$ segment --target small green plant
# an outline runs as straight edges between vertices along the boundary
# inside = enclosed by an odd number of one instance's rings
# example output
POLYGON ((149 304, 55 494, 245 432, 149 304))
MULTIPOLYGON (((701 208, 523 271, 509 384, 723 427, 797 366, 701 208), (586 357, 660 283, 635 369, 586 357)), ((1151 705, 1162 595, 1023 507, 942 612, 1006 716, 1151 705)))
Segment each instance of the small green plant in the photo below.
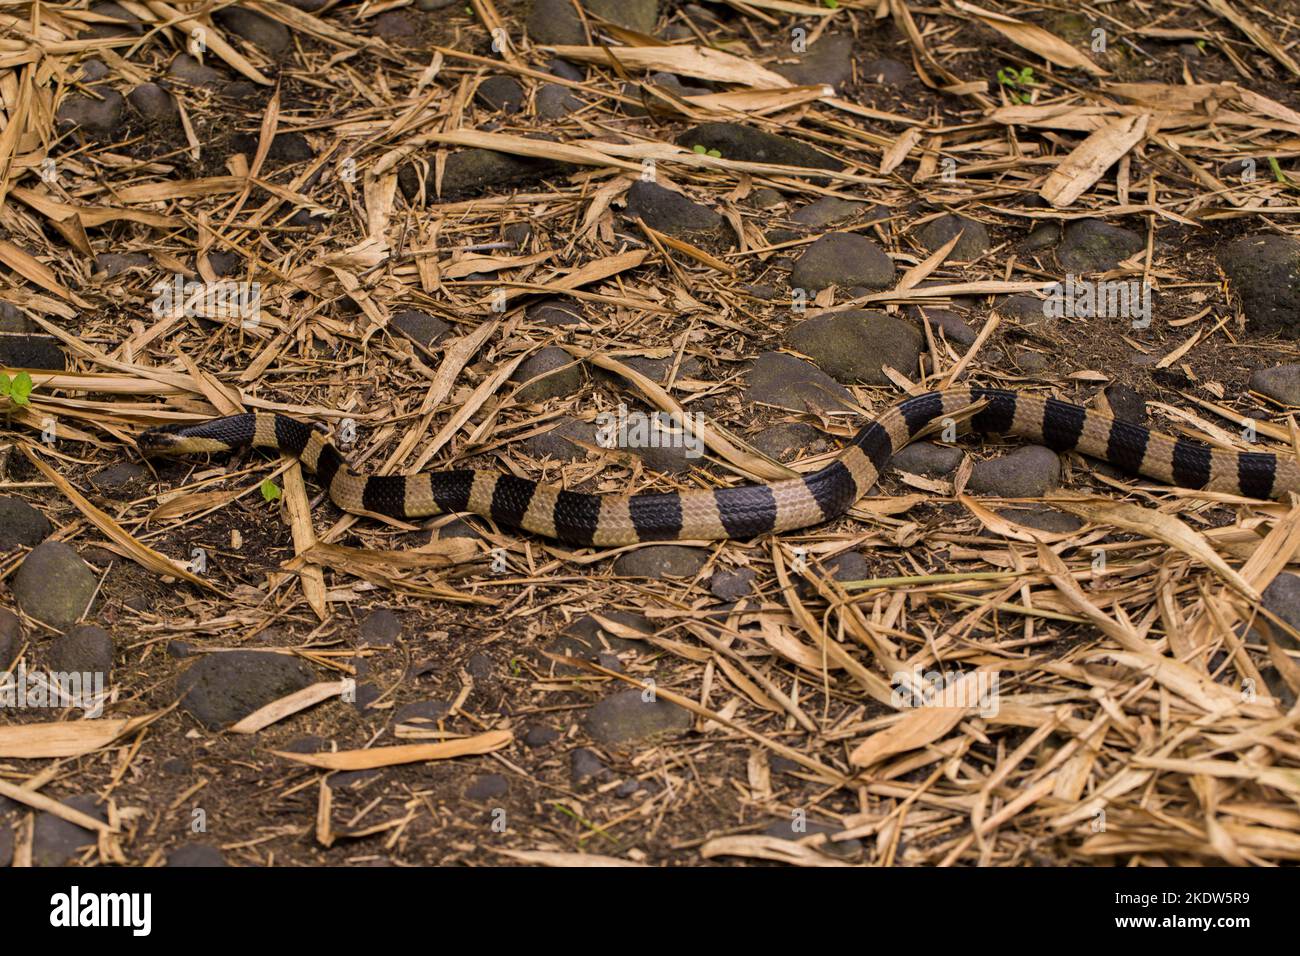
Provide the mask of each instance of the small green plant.
POLYGON ((29 374, 25 371, 19 373, 11 380, 7 374, 0 373, 0 397, 5 398, 13 405, 26 408, 30 403, 30 395, 34 384, 29 374))
POLYGON ((716 158, 721 158, 721 152, 715 148, 716 149, 707 149, 701 144, 696 144, 693 148, 694 152, 701 155, 705 155, 716 158))
POLYGON ((839 0, 822 0, 825 6, 831 9, 839 9, 839 0))
POLYGON ((282 491, 278 485, 268 478, 262 481, 260 485, 260 490, 263 498, 268 504, 278 500, 282 497, 282 491))
POLYGON ((1007 95, 1014 103, 1021 104, 1030 102, 1028 90, 1036 83, 1033 68, 1027 66, 1020 69, 1009 67, 999 68, 997 75, 998 82, 1007 90, 1007 95))
POLYGON ((1202 53, 1206 52, 1208 45, 1206 39, 1197 39, 1195 41, 1195 45, 1202 53))

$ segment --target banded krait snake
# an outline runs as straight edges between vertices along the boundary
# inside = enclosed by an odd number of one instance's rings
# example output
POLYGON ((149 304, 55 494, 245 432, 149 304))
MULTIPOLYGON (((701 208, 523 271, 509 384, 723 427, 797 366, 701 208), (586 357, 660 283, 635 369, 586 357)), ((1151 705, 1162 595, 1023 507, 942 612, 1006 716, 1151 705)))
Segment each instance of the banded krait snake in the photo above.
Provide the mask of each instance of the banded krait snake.
POLYGON ((341 510, 410 519, 464 511, 574 545, 616 546, 656 541, 740 538, 813 526, 842 514, 873 485, 891 457, 931 423, 981 401, 985 403, 969 420, 975 431, 1018 436, 1061 451, 1072 450, 1107 461, 1133 475, 1142 475, 1181 487, 1225 492, 1265 499, 1300 490, 1300 468, 1292 457, 1221 450, 1185 437, 1175 438, 1057 399, 975 386, 924 393, 891 406, 859 432, 833 463, 807 475, 768 483, 681 492, 599 496, 565 490, 510 475, 476 470, 425 472, 409 476, 364 476, 351 470, 320 428, 273 413, 240 414, 191 425, 176 425, 146 430, 138 441, 146 455, 222 452, 246 446, 270 448, 298 456, 341 510))

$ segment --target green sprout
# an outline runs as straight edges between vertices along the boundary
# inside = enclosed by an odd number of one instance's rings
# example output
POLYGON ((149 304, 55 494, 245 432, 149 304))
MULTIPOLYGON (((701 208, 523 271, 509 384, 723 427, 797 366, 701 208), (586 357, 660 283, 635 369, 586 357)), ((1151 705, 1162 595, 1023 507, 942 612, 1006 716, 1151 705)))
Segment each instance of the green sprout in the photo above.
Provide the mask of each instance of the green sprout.
POLYGON ((839 5, 839 0, 823 0, 825 6, 831 9, 838 9, 839 5))
POLYGON ((696 144, 693 148, 694 152, 701 155, 706 155, 715 158, 721 158, 721 152, 717 149, 707 149, 703 144, 696 144))
POLYGON ((29 398, 34 384, 28 372, 20 372, 11 380, 7 374, 0 373, 0 397, 7 398, 11 404, 21 407, 26 407, 31 403, 29 398))
POLYGON ((1195 39, 1195 45, 1201 52, 1205 52, 1208 47, 1207 41, 1204 39, 1195 39))
POLYGON ((260 490, 263 498, 267 503, 271 503, 281 498, 282 494, 281 488, 269 478, 262 481, 260 485, 260 490))
POLYGON ((1029 95, 1026 91, 1036 83, 1033 68, 1027 66, 1020 69, 1012 68, 1000 68, 997 73, 998 82, 1007 90, 1007 95, 1014 103, 1021 104, 1029 102, 1029 95))

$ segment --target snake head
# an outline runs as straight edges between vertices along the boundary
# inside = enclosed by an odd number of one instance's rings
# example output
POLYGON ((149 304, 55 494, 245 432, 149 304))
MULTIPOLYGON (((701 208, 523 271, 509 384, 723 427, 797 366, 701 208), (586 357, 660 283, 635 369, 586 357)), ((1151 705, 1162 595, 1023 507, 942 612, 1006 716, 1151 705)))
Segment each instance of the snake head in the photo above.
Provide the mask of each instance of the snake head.
POLYGON ((191 423, 177 423, 152 427, 141 433, 137 439, 137 446, 144 457, 187 455, 226 451, 229 447, 228 443, 206 438, 198 438, 185 433, 194 427, 191 423))

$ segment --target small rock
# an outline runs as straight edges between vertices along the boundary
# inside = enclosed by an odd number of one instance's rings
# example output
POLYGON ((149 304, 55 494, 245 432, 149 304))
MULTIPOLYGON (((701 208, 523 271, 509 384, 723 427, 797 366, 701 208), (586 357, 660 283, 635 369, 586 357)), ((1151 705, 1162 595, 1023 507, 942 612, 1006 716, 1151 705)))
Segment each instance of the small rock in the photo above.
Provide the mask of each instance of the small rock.
POLYGON ((310 232, 316 232, 325 228, 329 223, 328 215, 320 216, 314 214, 309 210, 305 208, 298 210, 285 224, 289 226, 300 227, 310 232))
POLYGON ((90 8, 92 13, 111 18, 121 23, 95 23, 90 25, 91 34, 96 37, 109 38, 141 35, 144 31, 144 24, 133 14, 115 2, 96 3, 90 8))
POLYGON ((91 87, 93 95, 75 95, 67 97, 61 104, 56 114, 56 119, 61 128, 76 128, 94 135, 108 136, 120 127, 126 103, 120 93, 108 86, 91 87))
POLYGON ((109 75, 110 71, 108 67, 102 60, 96 59, 90 59, 81 64, 80 82, 85 83, 94 83, 102 80, 109 75))
POLYGON ((964 452, 959 448, 941 445, 927 441, 918 441, 908 445, 893 455, 890 461, 890 467, 911 473, 931 477, 952 477, 964 458, 964 452))
POLYGON ((650 35, 654 33, 658 18, 658 0, 582 0, 584 8, 594 14, 619 26, 645 34, 650 35))
POLYGON ((651 75, 649 82, 653 85, 663 89, 680 98, 688 98, 693 96, 710 95, 713 91, 708 88, 684 84, 676 75, 661 71, 651 75))
MULTIPOLYGON (((534 182, 571 170, 571 165, 550 160, 512 155, 484 149, 467 149, 449 155, 444 168, 441 200, 456 200, 478 196, 496 187, 513 186, 534 182)), ((406 165, 399 172, 399 185, 408 201, 414 199, 422 186, 427 201, 437 202, 440 198, 434 190, 434 178, 430 172, 422 177, 416 165, 406 165)))
POLYGON ((25 558, 12 579, 12 589, 16 602, 24 613, 59 630, 67 630, 86 612, 97 587, 96 577, 75 550, 64 542, 47 540, 37 546, 25 558))
POLYGON ((468 659, 467 669, 471 676, 480 684, 490 682, 495 679, 495 666, 490 656, 482 652, 477 652, 468 659))
POLYGON ((841 162, 800 141, 739 124, 718 122, 704 124, 691 129, 678 138, 678 144, 690 149, 717 150, 725 159, 752 162, 767 163, 818 169, 838 170, 844 166, 841 162))
POLYGON ((7 669, 13 661, 22 645, 23 635, 21 621, 15 613, 7 608, 0 607, 0 671, 7 669))
POLYGON ((800 412, 853 407, 855 403, 850 393, 845 388, 816 366, 786 353, 768 352, 758 356, 749 370, 749 385, 745 392, 745 402, 767 404, 800 412))
POLYGON ((951 343, 968 347, 976 341, 978 334, 959 314, 946 308, 925 306, 913 306, 908 309, 908 314, 918 321, 923 317, 927 320, 936 336, 941 331, 946 339, 951 343))
POLYGON ((482 81, 476 91, 476 98, 491 110, 504 112, 508 114, 517 113, 522 108, 524 97, 524 90, 518 81, 510 76, 499 75, 489 77, 482 81))
POLYGON ((369 682, 355 685, 355 697, 352 703, 353 707, 358 713, 365 714, 368 710, 370 705, 379 699, 382 694, 380 688, 369 682))
POLYGON ((538 117, 545 120, 559 119, 581 108, 585 104, 568 87, 552 83, 545 83, 538 90, 535 101, 536 109, 538 117))
POLYGON ((408 339, 425 348, 430 348, 449 333, 451 326, 443 320, 418 310, 405 310, 390 320, 389 326, 408 339))
POLYGON ((476 802, 484 802, 496 799, 506 795, 509 789, 507 780, 503 775, 495 774, 478 775, 468 784, 465 790, 466 799, 476 802))
POLYGON ((772 458, 785 462, 793 460, 805 453, 813 454, 825 451, 828 446, 820 432, 811 425, 800 422, 793 423, 781 423, 768 427, 753 437, 750 442, 757 449, 772 458))
MULTIPOLYGON (((586 77, 585 71, 580 67, 567 61, 557 58, 553 58, 547 61, 545 68, 551 75, 575 82, 582 82, 586 77)), ((585 39, 579 39, 573 42, 579 46, 585 43, 585 39)), ((572 10, 571 5, 567 9, 572 10)))
POLYGON ((515 396, 518 401, 525 403, 540 402, 547 399, 568 396, 578 391, 583 385, 582 363, 576 363, 570 353, 558 346, 548 346, 522 362, 511 376, 513 382, 528 382, 538 376, 545 376, 520 389, 515 396))
POLYGON ((921 333, 911 324, 883 313, 867 310, 849 310, 842 312, 824 314, 801 322, 789 332, 787 338, 791 347, 809 356, 815 364, 840 382, 888 385, 891 381, 882 370, 885 365, 910 376, 915 372, 923 343, 921 333))
POLYGON ((1045 222, 1037 225, 1019 245, 1019 251, 1026 253, 1032 253, 1045 251, 1058 245, 1062 237, 1062 229, 1060 224, 1055 222, 1045 222))
POLYGON ((228 866, 222 854, 219 849, 211 845, 196 843, 186 843, 167 854, 166 867, 198 868, 220 868, 228 866))
POLYGON ((785 201, 781 193, 771 187, 759 187, 750 194, 747 201, 750 206, 759 209, 768 209, 781 204, 785 201))
POLYGON ((958 261, 972 261, 991 249, 991 241, 986 227, 980 222, 967 217, 948 214, 932 220, 924 225, 917 233, 917 238, 926 250, 932 252, 942 246, 960 233, 961 237, 950 252, 947 259, 958 261))
POLYGON ((50 670, 55 672, 104 675, 105 680, 111 671, 114 654, 114 643, 110 634, 100 626, 84 624, 76 626, 52 642, 46 652, 46 660, 50 670))
POLYGON ((1046 532, 1060 534, 1073 533, 1084 526, 1084 522, 1076 516, 1045 507, 1035 507, 1027 509, 1000 509, 995 513, 1013 522, 1046 532))
POLYGON ((1121 383, 1113 383, 1105 388, 1101 394, 1101 403, 1105 411, 1114 418, 1124 421, 1141 424, 1146 420, 1145 401, 1140 394, 1130 387, 1121 383))
MULTIPOLYGON (((210 730, 218 730, 241 719, 273 701, 309 686, 315 679, 311 669, 300 659, 281 654, 250 651, 228 651, 207 654, 180 676, 178 687, 184 708, 210 730)), ((357 695, 360 701, 362 688, 358 686, 357 695)))
MULTIPOLYGON (((1287 572, 1282 572, 1264 589, 1262 607, 1269 611, 1295 630, 1300 631, 1300 576, 1287 572)), ((1283 649, 1293 650, 1300 648, 1300 642, 1277 627, 1272 627, 1270 631, 1283 649)), ((1255 642, 1265 643, 1264 631, 1268 628, 1257 620, 1256 624, 1251 628, 1250 636, 1255 642)))
POLYGON ((855 551, 848 551, 830 558, 826 563, 827 567, 831 570, 833 579, 840 582, 865 580, 872 578, 871 566, 862 553, 855 551))
POLYGON ((419 721, 432 724, 445 719, 450 714, 452 707, 452 702, 439 699, 433 699, 406 704, 397 710, 393 717, 394 724, 409 723, 415 721, 419 721))
POLYGON ((372 646, 385 646, 393 644, 402 634, 402 623, 393 611, 387 608, 379 607, 371 610, 361 622, 359 630, 359 643, 372 646))
POLYGON ((734 234, 720 215, 676 192, 652 182, 638 180, 628 189, 625 215, 630 219, 640 218, 645 224, 658 231, 699 244, 714 246, 734 244, 734 234))
POLYGON ((1283 405, 1292 406, 1300 405, 1300 364, 1287 364, 1270 368, 1258 369, 1251 374, 1250 389, 1263 395, 1283 405))
POLYGON ((127 99, 132 108, 147 121, 158 123, 169 123, 178 119, 179 115, 176 103, 168 92, 155 83, 145 83, 138 86, 128 94, 127 99))
POLYGON ((276 55, 283 53, 290 49, 291 42, 289 29, 283 24, 259 13, 236 5, 231 5, 216 11, 212 14, 213 18, 220 26, 253 44, 269 54, 276 55))
POLYGON ((524 249, 533 237, 533 228, 530 222, 514 222, 505 226, 502 232, 503 240, 510 243, 515 248, 524 249))
POLYGON ((1023 371, 1029 374, 1040 374, 1048 368, 1048 360, 1042 353, 1030 350, 1020 349, 1013 357, 1013 362, 1023 371))
POLYGON ((168 77, 192 86, 205 87, 215 87, 224 81, 227 77, 218 70, 200 63, 194 58, 188 54, 180 54, 172 63, 167 72, 168 77))
POLYGON ((1145 248, 1146 243, 1142 236, 1128 229, 1112 226, 1097 219, 1082 219, 1072 221, 1065 227, 1063 239, 1055 254, 1061 267, 1076 275, 1106 271, 1145 248))
POLYGON ((852 233, 828 233, 812 243, 796 262, 790 278, 791 287, 814 293, 832 285, 845 289, 861 286, 870 289, 885 289, 893 283, 895 270, 892 260, 876 243, 860 235, 852 233))
POLYGON ((1060 483, 1061 463, 1057 454, 1045 446, 1031 445, 1014 451, 1004 457, 978 462, 973 467, 967 486, 967 491, 993 496, 1023 498, 1041 497, 1060 483))
POLYGON ((546 299, 528 307, 525 316, 527 321, 552 326, 578 325, 584 323, 581 307, 575 303, 560 299, 546 299))
POLYGON ((523 443, 529 454, 539 458, 550 458, 557 461, 582 460, 588 455, 587 450, 570 439, 596 445, 597 427, 595 423, 584 422, 570 416, 559 418, 557 425, 547 431, 527 438, 523 443))
POLYGON ((606 766, 597 754, 588 748, 577 748, 570 753, 571 779, 575 785, 583 783, 591 778, 600 776, 608 772, 606 766))
POLYGON ((1015 294, 999 300, 996 306, 997 311, 1002 317, 1012 319, 1022 325, 1029 326, 1037 325, 1049 320, 1046 311, 1046 300, 1027 294, 1015 294))
POLYGON ((714 572, 709 581, 709 588, 712 593, 721 600, 731 602, 738 601, 753 593, 753 585, 756 578, 756 572, 748 568, 720 569, 714 572))
POLYGON ((643 691, 636 688, 614 694, 598 702, 588 713, 584 723, 587 732, 599 743, 609 746, 645 740, 666 734, 678 734, 690 728, 692 720, 690 712, 676 705, 657 698, 650 702, 643 700, 643 691))
POLYGON ((240 271, 243 260, 239 254, 231 250, 217 250, 208 253, 207 258, 209 265, 217 277, 224 277, 240 271))
POLYGON ((669 544, 644 547, 623 553, 615 559, 613 568, 616 575, 655 578, 678 577, 692 577, 704 566, 708 557, 707 552, 701 549, 669 544))
MULTIPOLYGON (((601 654, 611 650, 614 654, 630 653, 635 654, 642 645, 636 640, 616 636, 605 631, 601 623, 591 616, 587 615, 575 621, 564 629, 558 637, 548 643, 544 649, 547 654, 591 661, 598 660, 601 654)), ((655 630, 648 620, 641 616, 619 611, 601 612, 601 617, 622 626, 644 634, 651 634, 655 630)), ((579 673, 578 669, 568 665, 559 664, 554 666, 557 673, 579 673)))
POLYGON ((404 12, 400 10, 391 10, 377 16, 371 30, 374 36, 389 42, 401 45, 409 45, 416 41, 418 34, 418 27, 415 21, 404 12))
POLYGON ((1240 299, 1249 327, 1257 333, 1276 332, 1289 339, 1300 338, 1300 240, 1289 236, 1262 235, 1238 239, 1224 245, 1217 253, 1219 264, 1230 281, 1231 289, 1240 299))
POLYGON ((53 528, 49 520, 45 515, 23 500, 15 497, 0 497, 0 547, 8 548, 17 545, 32 548, 38 545, 52 533, 53 528))
MULTIPOLYGON (((824 834, 828 836, 841 832, 841 828, 814 821, 803 820, 797 829, 793 818, 776 821, 764 830, 765 835, 789 841, 801 841, 812 835, 824 834)), ((863 852, 861 840, 853 839, 833 842, 829 840, 816 847, 817 851, 825 855, 841 859, 855 858, 863 852)))
POLYGON ((146 467, 136 462, 120 462, 100 471, 90 478, 90 482, 98 492, 106 497, 121 500, 132 498, 151 478, 151 474, 146 467))
POLYGON ((548 745, 559 739, 560 735, 558 731, 553 728, 543 725, 535 725, 525 733, 523 741, 526 746, 534 749, 548 745))
MULTIPOLYGON (((277 163, 287 164, 305 162, 315 158, 315 152, 303 134, 296 132, 286 132, 275 135, 267 152, 267 160, 277 163)), ((258 147, 259 137, 252 134, 239 134, 232 138, 232 150, 251 156, 255 154, 258 147)))
POLYGON ((240 79, 227 82, 221 88, 220 95, 230 101, 243 103, 255 99, 261 88, 249 81, 240 79))
POLYGON ((527 19, 527 30, 532 43, 540 45, 585 45, 588 40, 581 21, 570 0, 536 0, 527 19))
MULTIPOLYGON (((61 867, 70 862, 82 849, 96 844, 95 833, 44 810, 36 816, 32 844, 32 862, 38 867, 61 867)), ((92 795, 81 795, 59 801, 65 806, 79 811, 106 823, 105 813, 98 807, 96 798, 92 795)))
POLYGON ((772 68, 795 85, 830 85, 839 89, 852 78, 853 38, 847 35, 834 35, 821 37, 801 54, 799 62, 792 64, 778 64, 772 68))
POLYGON ((96 273, 101 274, 108 278, 112 278, 136 270, 145 270, 153 268, 154 263, 151 257, 144 253, 100 253, 95 256, 94 260, 96 273))
POLYGON ((806 205, 791 214, 790 220, 810 228, 820 228, 851 219, 858 215, 867 205, 863 203, 845 200, 831 196, 827 196, 806 205))

